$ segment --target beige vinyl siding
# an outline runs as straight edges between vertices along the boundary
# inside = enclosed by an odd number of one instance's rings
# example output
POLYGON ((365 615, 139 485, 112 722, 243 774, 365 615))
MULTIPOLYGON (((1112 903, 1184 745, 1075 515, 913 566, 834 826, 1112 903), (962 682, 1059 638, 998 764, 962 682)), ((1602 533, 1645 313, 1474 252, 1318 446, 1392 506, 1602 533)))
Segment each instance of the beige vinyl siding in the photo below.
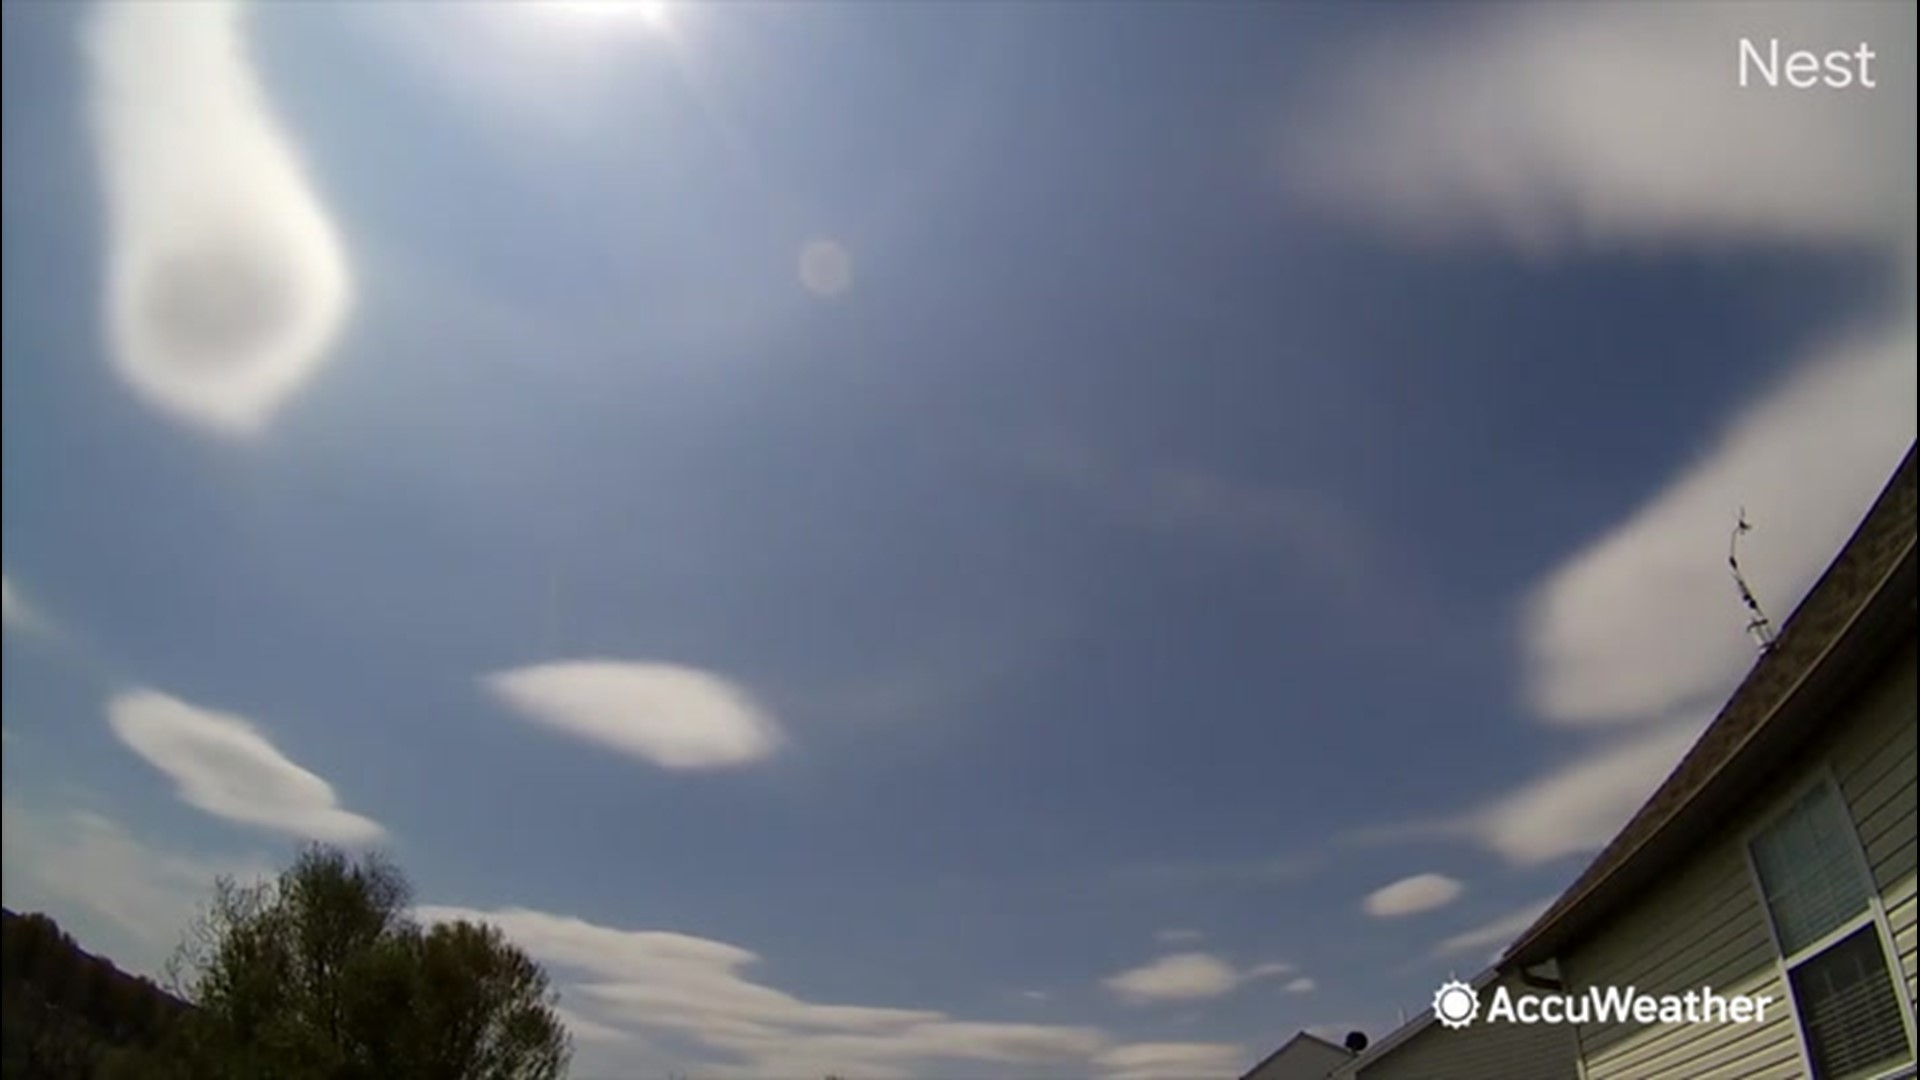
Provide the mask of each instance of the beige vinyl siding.
POLYGON ((1920 713, 1920 670, 1913 661, 1915 641, 1910 637, 1896 654, 1901 657, 1883 679, 1861 696, 1855 721, 1837 735, 1831 757, 1833 772, 1845 797, 1887 916, 1910 1002, 1916 994, 1916 715, 1920 713))
POLYGON ((1561 961, 1570 988, 1578 994, 1590 987, 1631 986, 1643 994, 1679 994, 1709 986, 1722 995, 1741 993, 1772 996, 1765 1023, 1706 1025, 1639 1024, 1632 1022, 1581 1025, 1577 1036, 1586 1060, 1586 1080, 1628 1077, 1647 1080, 1720 1076, 1795 1077, 1802 1071, 1798 1046, 1778 975, 1770 934, 1735 831, 1713 846, 1612 923, 1601 935, 1561 961))
POLYGON ((1745 839, 1793 788, 1829 767, 1841 789, 1887 913, 1910 1001, 1915 991, 1915 774, 1916 672, 1911 637, 1885 670, 1834 717, 1827 736, 1808 749, 1802 771, 1777 779, 1728 822, 1723 834, 1560 961, 1570 987, 1577 992, 1591 986, 1633 986, 1645 994, 1682 993, 1708 985, 1718 993, 1765 994, 1775 999, 1764 1024, 1677 1025, 1621 1023, 1583 1025, 1578 1032, 1588 1080, 1739 1077, 1799 1077, 1805 1067, 1763 908, 1746 861, 1745 839))
MULTIPOLYGON (((1577 1057, 1569 1025, 1522 1025, 1502 1022, 1490 1023, 1483 1021, 1458 1031, 1433 1023, 1374 1062, 1365 1063, 1356 1071, 1357 1080, 1486 1080, 1491 1077, 1526 1077, 1530 1080, 1578 1080, 1577 1057)), ((1511 976, 1502 982, 1515 994, 1532 993, 1511 976)), ((1482 1018, 1497 984, 1490 984, 1481 990, 1482 1018)))

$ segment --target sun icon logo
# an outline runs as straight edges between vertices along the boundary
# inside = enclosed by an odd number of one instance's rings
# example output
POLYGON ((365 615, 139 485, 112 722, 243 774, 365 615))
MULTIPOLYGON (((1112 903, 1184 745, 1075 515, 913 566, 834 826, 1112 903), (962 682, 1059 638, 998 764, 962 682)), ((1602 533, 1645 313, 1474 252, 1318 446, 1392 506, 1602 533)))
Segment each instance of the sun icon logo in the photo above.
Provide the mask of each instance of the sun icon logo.
POLYGON ((1433 1000, 1433 1011, 1439 1022, 1448 1029, 1460 1029, 1468 1026, 1476 1019, 1480 1008, 1480 1003, 1477 993, 1471 985, 1455 980, 1449 980, 1436 990, 1433 1000))

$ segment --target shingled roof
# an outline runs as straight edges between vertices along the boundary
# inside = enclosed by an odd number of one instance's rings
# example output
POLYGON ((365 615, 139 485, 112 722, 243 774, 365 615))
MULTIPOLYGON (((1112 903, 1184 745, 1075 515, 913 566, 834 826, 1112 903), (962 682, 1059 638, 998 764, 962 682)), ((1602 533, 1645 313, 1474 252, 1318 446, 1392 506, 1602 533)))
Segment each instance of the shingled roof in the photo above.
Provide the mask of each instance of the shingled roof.
POLYGON ((1505 951, 1498 965, 1502 970, 1542 963, 1572 945, 1670 865, 1686 858, 1744 799, 1778 772, 1815 732, 1832 705, 1854 689, 1886 654, 1903 643, 1915 626, 1916 482, 1913 446, 1845 547, 1785 624, 1772 648, 1763 656, 1678 766, 1570 888, 1505 951))

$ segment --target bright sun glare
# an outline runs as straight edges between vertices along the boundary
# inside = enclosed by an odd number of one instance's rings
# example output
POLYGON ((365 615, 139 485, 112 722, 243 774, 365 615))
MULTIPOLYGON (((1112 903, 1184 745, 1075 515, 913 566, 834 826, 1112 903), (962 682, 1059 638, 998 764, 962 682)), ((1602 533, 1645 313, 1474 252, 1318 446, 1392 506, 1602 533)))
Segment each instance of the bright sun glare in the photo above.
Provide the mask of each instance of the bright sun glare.
POLYGON ((666 0, 546 0, 545 7, 556 12, 572 17, 613 21, 632 21, 661 32, 667 29, 670 21, 670 3, 666 0))

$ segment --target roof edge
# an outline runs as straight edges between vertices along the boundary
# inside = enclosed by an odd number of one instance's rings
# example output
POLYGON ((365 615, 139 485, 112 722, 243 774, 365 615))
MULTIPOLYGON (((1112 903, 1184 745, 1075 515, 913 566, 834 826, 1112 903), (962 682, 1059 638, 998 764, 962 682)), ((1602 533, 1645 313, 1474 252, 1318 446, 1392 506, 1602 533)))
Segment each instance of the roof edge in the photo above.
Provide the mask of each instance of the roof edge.
POLYGON ((1647 862, 1649 850, 1687 821, 1706 795, 1728 798, 1726 776, 1787 716, 1789 722, 1809 712, 1798 707, 1810 683, 1840 656, 1872 649, 1860 628, 1904 616, 1908 629, 1914 624, 1911 597, 1902 608, 1888 590, 1901 578, 1911 592, 1916 549, 1914 528, 1915 446, 1911 446, 1856 529, 1783 626, 1774 648, 1756 663, 1710 725, 1652 795, 1557 901, 1504 951, 1494 967, 1502 971, 1546 961, 1608 911, 1606 895, 1623 874, 1647 862), (1717 746, 1716 737, 1731 741, 1717 746))
POLYGON ((1303 1039, 1318 1043, 1330 1049, 1346 1054, 1351 1059, 1358 1056, 1343 1045, 1333 1042, 1304 1029, 1300 1029, 1296 1033, 1242 1074, 1241 1080, 1252 1076, 1277 1058, 1289 1048, 1303 1039))

